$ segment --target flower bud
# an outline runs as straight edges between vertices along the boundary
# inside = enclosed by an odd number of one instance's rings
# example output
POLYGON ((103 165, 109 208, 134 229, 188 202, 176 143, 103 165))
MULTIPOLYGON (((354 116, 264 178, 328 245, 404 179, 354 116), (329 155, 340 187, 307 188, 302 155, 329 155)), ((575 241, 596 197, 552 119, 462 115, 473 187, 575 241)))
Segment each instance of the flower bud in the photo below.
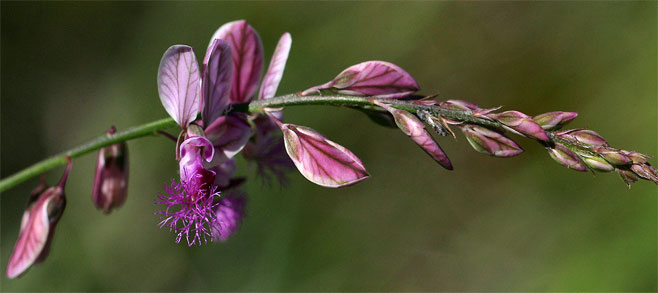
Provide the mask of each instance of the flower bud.
POLYGON ((532 120, 532 118, 523 113, 516 111, 507 111, 502 113, 494 114, 489 114, 485 116, 496 120, 500 123, 509 128, 521 134, 543 141, 550 141, 545 131, 537 123, 532 120))
POLYGON ((641 153, 623 150, 620 150, 620 152, 630 158, 634 164, 641 164, 646 163, 649 158, 651 158, 651 157, 641 153))
POLYGON ((577 171, 586 172, 587 168, 583 165, 581 161, 577 155, 567 147, 557 142, 553 148, 547 148, 550 156, 556 161, 561 164, 570 169, 576 170, 577 171))
POLYGON ((639 178, 638 177, 633 171, 621 169, 616 169, 617 173, 621 176, 620 177, 627 185, 630 189, 632 183, 637 182, 639 178))
POLYGON ((583 158, 583 162, 588 166, 597 171, 606 172, 610 172, 614 170, 616 168, 609 163, 605 160, 601 158, 592 156, 593 157, 585 157, 583 158))
POLYGON ((481 109, 475 104, 466 101, 460 100, 446 100, 448 101, 444 101, 440 102, 439 106, 443 108, 451 110, 466 111, 476 111, 481 109))
POLYGON ((48 254, 55 228, 62 214, 66 204, 64 189, 67 177, 72 164, 69 158, 69 163, 58 185, 49 188, 44 191, 37 197, 35 201, 29 200, 22 219, 19 235, 8 263, 6 273, 9 278, 15 278, 21 275, 34 264, 44 261, 48 254))
POLYGON ((558 129, 570 122, 577 117, 578 113, 574 112, 568 112, 557 111, 553 112, 550 112, 538 115, 532 118, 538 124, 545 130, 553 130, 558 129))
MULTIPOLYGON (((104 213, 109 213, 112 209, 120 206, 125 202, 127 195, 128 173, 129 169, 128 152, 126 142, 122 142, 100 149, 98 155, 97 164, 92 193, 92 200, 98 209, 103 209, 104 213)), ((113 126, 107 133, 112 135, 116 130, 113 126)))
POLYGON ((443 167, 449 170, 453 170, 453 167, 449 159, 438 144, 433 138, 425 129, 424 124, 414 115, 406 111, 397 109, 390 106, 379 101, 375 101, 375 104, 389 111, 393 116, 397 125, 401 131, 407 135, 432 158, 443 167))
POLYGON ((497 157, 508 157, 515 156, 522 153, 524 151, 520 146, 510 139, 499 133, 481 126, 473 125, 466 125, 461 128, 465 135, 468 141, 475 150, 479 152, 497 157))
POLYGON ((620 150, 616 150, 611 148, 598 147, 593 149, 593 150, 607 160, 610 163, 617 166, 627 165, 633 162, 631 158, 623 154, 620 150))
POLYGON ((581 143, 591 146, 608 146, 608 145, 605 139, 595 131, 587 129, 571 129, 558 133, 558 136, 562 136, 567 135, 581 143))
POLYGON ((410 74, 396 65, 388 62, 380 61, 367 61, 347 68, 331 81, 327 83, 307 89, 300 94, 307 95, 324 90, 334 90, 341 94, 357 95, 364 96, 373 96, 381 98, 401 98, 417 92, 419 88, 417 83, 410 74))
POLYGON ((646 179, 652 181, 658 185, 658 171, 654 167, 650 165, 645 163, 646 164, 635 164, 631 166, 631 170, 640 177, 644 179, 646 179))

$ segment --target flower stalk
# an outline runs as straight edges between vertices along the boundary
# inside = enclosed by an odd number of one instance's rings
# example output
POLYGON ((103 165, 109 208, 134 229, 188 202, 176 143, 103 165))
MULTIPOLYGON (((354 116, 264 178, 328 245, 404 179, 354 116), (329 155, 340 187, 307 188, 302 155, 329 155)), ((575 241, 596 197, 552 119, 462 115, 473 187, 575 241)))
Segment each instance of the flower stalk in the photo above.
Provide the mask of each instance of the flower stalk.
MULTIPOLYGON (((3 192, 29 179, 37 176, 49 170, 67 163, 66 156, 74 159, 102 148, 117 143, 148 136, 158 135, 159 131, 175 126, 176 122, 171 118, 163 119, 136 126, 112 135, 103 135, 81 145, 36 163, 0 181, 0 192, 3 192)), ((353 107, 368 109, 375 107, 374 102, 377 98, 366 96, 338 95, 321 93, 320 95, 304 96, 294 93, 261 100, 256 100, 246 103, 233 105, 231 112, 256 113, 264 113, 266 108, 280 108, 292 106, 315 105, 323 105, 353 107)), ((477 111, 447 109, 436 104, 425 103, 421 101, 408 99, 384 99, 388 105, 394 108, 415 113, 419 110, 425 110, 435 115, 447 118, 453 121, 482 126, 497 130, 504 130, 500 122, 478 115, 477 111)), ((557 131, 546 130, 547 135, 550 139, 549 143, 554 142, 566 145, 570 148, 575 148, 583 152, 592 153, 591 147, 576 140, 557 135, 557 131)))

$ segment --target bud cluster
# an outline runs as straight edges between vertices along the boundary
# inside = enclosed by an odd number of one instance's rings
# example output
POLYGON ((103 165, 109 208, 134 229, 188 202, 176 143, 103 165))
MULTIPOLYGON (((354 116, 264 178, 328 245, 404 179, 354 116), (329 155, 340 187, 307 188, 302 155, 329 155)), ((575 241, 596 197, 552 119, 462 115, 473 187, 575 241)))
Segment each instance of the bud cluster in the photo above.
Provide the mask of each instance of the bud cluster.
POLYGON ((425 109, 416 111, 417 116, 441 135, 452 132, 449 125, 456 126, 461 130, 472 147, 478 152, 497 157, 511 157, 522 153, 523 149, 516 143, 505 135, 505 131, 525 137, 533 138, 546 147, 550 157, 567 168, 579 171, 617 172, 625 183, 629 186, 640 178, 652 181, 658 185, 658 171, 646 161, 651 157, 637 152, 612 148, 601 135, 592 130, 581 128, 557 131, 576 118, 578 114, 574 112, 553 111, 532 117, 518 111, 507 111, 500 113, 492 113, 500 108, 481 109, 478 105, 463 100, 449 100, 438 103, 431 100, 422 100, 422 105, 437 105, 442 109, 461 112, 472 117, 480 117, 488 120, 498 127, 487 127, 462 121, 455 121, 425 109))

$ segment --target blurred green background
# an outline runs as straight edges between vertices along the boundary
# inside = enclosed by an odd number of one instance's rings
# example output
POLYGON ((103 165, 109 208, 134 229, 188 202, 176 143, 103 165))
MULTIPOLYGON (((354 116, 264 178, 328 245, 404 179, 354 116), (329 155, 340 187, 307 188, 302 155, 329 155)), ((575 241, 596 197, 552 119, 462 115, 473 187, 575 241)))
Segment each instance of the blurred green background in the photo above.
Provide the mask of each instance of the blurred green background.
MULTIPOLYGON (((312 127, 358 154, 373 177, 353 187, 335 190, 315 186, 295 172, 286 188, 263 186, 241 158, 239 174, 250 176, 248 214, 240 232, 227 243, 190 247, 174 244, 174 235, 157 227, 154 200, 165 182, 178 175, 172 142, 156 137, 130 141, 131 171, 128 203, 107 217, 95 209, 90 200, 95 154, 76 160, 67 187, 68 205, 56 232, 50 257, 18 280, 8 280, 4 275, 27 197, 37 178, 1 194, 1 291, 424 291, 657 291, 657 186, 643 180, 629 190, 615 174, 591 174, 569 171, 551 160, 538 144, 518 138, 526 153, 511 159, 498 159, 475 153, 462 136, 438 138, 456 167, 453 173, 442 169, 398 130, 379 128, 357 111, 327 107, 286 108, 286 121, 312 127)), ((424 93, 469 100, 486 107, 501 105, 533 115, 557 109, 580 112, 572 127, 592 127, 613 145, 657 156, 656 2, 496 2, 492 3, 412 2, 269 2, 12 3, 2 2, 1 117, 2 176, 103 133, 112 123, 120 129, 165 117, 156 90, 156 71, 163 52, 172 44, 191 44, 201 57, 212 33, 224 22, 245 18, 260 32, 268 61, 279 36, 286 30, 293 35, 293 46, 279 93, 298 91, 329 80, 346 67, 367 60, 386 60, 400 65, 417 79, 424 93)), ((59 180, 61 167, 47 174, 50 184, 59 180)))

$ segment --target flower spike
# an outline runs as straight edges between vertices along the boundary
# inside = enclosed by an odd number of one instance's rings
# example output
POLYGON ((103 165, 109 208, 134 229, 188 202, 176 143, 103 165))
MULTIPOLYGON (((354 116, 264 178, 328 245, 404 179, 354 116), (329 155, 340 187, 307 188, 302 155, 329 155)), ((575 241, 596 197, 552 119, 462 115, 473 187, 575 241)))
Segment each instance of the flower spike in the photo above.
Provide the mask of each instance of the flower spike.
POLYGON ((233 57, 233 72, 234 76, 230 96, 231 103, 241 103, 248 102, 256 92, 258 84, 263 68, 263 49, 261 40, 257 32, 244 20, 239 20, 224 24, 215 32, 211 38, 210 46, 215 39, 222 39, 227 41, 230 45, 233 57))
POLYGON ((221 116, 230 103, 229 96, 233 80, 233 59, 231 49, 228 43, 223 40, 215 39, 206 53, 203 64, 201 98, 200 108, 199 110, 202 114, 202 119, 204 126, 208 126, 220 116, 221 116))
POLYGON ((370 96, 381 98, 401 98, 409 95, 419 90, 419 86, 412 76, 404 70, 396 65, 385 61, 368 61, 350 67, 346 69, 328 83, 310 88, 302 92, 302 95, 308 95, 321 90, 330 89, 334 89, 343 94, 370 96))
POLYGON ((200 77, 198 65, 192 48, 184 45, 174 45, 167 50, 162 57, 158 71, 158 90, 161 101, 164 107, 168 113, 181 127, 186 128, 189 123, 195 119, 199 106, 199 83, 200 77))

